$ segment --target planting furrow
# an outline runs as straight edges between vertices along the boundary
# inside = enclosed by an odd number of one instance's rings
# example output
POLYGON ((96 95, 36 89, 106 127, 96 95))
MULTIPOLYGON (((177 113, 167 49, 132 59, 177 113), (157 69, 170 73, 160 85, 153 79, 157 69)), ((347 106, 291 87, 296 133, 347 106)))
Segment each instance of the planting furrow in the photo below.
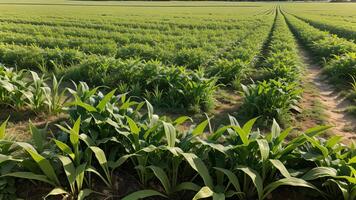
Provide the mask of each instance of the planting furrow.
POLYGON ((314 95, 306 95, 312 97, 309 101, 317 101, 327 108, 324 112, 328 117, 326 118, 327 123, 335 125, 334 133, 345 137, 346 141, 355 137, 351 133, 356 130, 355 123, 355 118, 349 115, 346 111, 351 107, 356 106, 356 101, 352 99, 353 91, 350 91, 350 84, 356 74, 355 65, 356 67, 356 45, 352 42, 331 35, 327 32, 321 31, 298 19, 291 15, 286 15, 288 23, 291 29, 304 45, 316 56, 320 63, 324 63, 321 70, 320 64, 315 64, 315 59, 313 60, 302 49, 303 61, 307 64, 308 68, 306 79, 307 84, 312 85, 317 91, 308 91, 314 95), (347 100, 344 96, 340 96, 340 91, 343 90, 351 97, 351 101, 347 100), (326 81, 324 75, 326 74, 326 81))

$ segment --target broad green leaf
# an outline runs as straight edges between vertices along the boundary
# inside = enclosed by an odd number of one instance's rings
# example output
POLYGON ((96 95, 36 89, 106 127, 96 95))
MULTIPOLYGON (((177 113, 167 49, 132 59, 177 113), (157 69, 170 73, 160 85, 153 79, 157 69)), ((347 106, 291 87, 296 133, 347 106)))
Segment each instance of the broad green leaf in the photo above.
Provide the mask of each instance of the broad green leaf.
POLYGON ((182 116, 178 118, 172 123, 176 126, 177 126, 187 121, 188 120, 192 121, 192 119, 190 117, 186 116, 182 116))
POLYGON ((263 181, 261 177, 258 173, 258 172, 248 167, 242 166, 241 166, 237 168, 237 169, 242 171, 250 177, 252 181, 256 188, 258 195, 259 199, 261 200, 263 195, 263 181))
POLYGON ((185 159, 195 171, 197 171, 201 177, 204 181, 205 185, 211 188, 213 188, 213 182, 208 169, 202 160, 194 154, 192 153, 182 153, 182 154, 185 159))
POLYGON ((78 166, 77 167, 75 171, 76 176, 75 181, 76 179, 76 184, 79 191, 82 188, 84 179, 85 178, 84 174, 85 176, 86 167, 87 169, 87 165, 88 164, 84 163, 78 166))
POLYGON ((89 189, 83 189, 85 190, 81 190, 78 195, 78 199, 76 200, 84 200, 85 198, 86 197, 93 193, 94 193, 94 191, 89 189))
POLYGON ((281 130, 280 126, 278 124, 274 118, 273 121, 273 122, 271 130, 272 139, 278 138, 280 136, 281 130))
POLYGON ((328 177, 334 177, 338 174, 337 173, 336 169, 329 167, 316 167, 310 170, 300 178, 307 181, 311 180, 314 180, 319 178, 328 177))
POLYGON ((11 156, 7 155, 0 154, 0 164, 7 161, 12 161, 21 162, 24 160, 20 159, 16 159, 11 156))
POLYGON ((75 155, 72 151, 70 147, 66 144, 58 140, 54 139, 53 140, 58 148, 63 152, 69 156, 74 160, 75 159, 75 155))
POLYGON ((108 182, 111 183, 111 175, 110 177, 107 161, 105 154, 105 152, 101 149, 98 147, 93 146, 89 148, 94 152, 94 154, 98 161, 100 165, 104 171, 106 175, 108 182))
POLYGON ((79 142, 80 125, 81 121, 81 117, 79 117, 76 121, 73 126, 70 130, 70 140, 73 145, 73 146, 77 146, 79 142))
POLYGON ((263 139, 258 139, 256 140, 259 147, 259 148, 261 155, 262 161, 266 161, 268 159, 270 150, 269 148, 269 144, 268 144, 267 140, 263 139))
POLYGON ((82 141, 84 141, 84 143, 88 146, 94 146, 95 144, 93 140, 87 135, 82 133, 83 134, 79 134, 81 135, 79 136, 82 141))
POLYGON ((125 163, 127 159, 133 156, 135 156, 138 154, 127 154, 129 155, 125 155, 119 158, 117 161, 113 162, 108 161, 108 166, 113 170, 119 167, 124 163, 125 163))
POLYGON ((58 185, 56 183, 48 179, 45 175, 41 175, 30 172, 12 172, 14 173, 9 173, 2 176, 0 176, 1 177, 9 176, 12 177, 21 178, 26 179, 39 181, 50 184, 50 185, 54 186, 58 185))
POLYGON ((44 174, 51 180, 56 183, 57 186, 60 186, 60 183, 58 179, 54 169, 48 160, 36 152, 30 149, 25 149, 31 156, 36 163, 37 163, 44 174))
POLYGON ((153 116, 154 112, 154 111, 153 107, 149 101, 145 100, 147 106, 147 110, 148 118, 151 120, 153 116))
POLYGON ((331 148, 332 148, 342 140, 342 136, 338 136, 336 135, 327 140, 326 145, 324 146, 331 148))
POLYGON ((213 196, 213 200, 225 200, 225 194, 221 193, 214 193, 213 196))
POLYGON ((282 175, 286 178, 292 177, 291 176, 290 174, 282 162, 279 160, 273 159, 268 160, 273 164, 273 166, 277 168, 282 175))
POLYGON ((0 140, 5 138, 6 132, 6 126, 9 119, 8 117, 7 120, 2 123, 0 127, 0 140))
POLYGON ((44 147, 44 143, 45 139, 43 133, 38 128, 33 125, 31 121, 30 121, 29 125, 31 136, 32 134, 32 137, 34 144, 37 148, 38 151, 41 152, 43 151, 44 147))
POLYGON ((254 118, 250 120, 244 124, 243 128, 242 128, 247 135, 248 136, 251 132, 253 126, 258 118, 254 118))
POLYGON ((122 198, 122 200, 135 200, 144 199, 148 197, 155 196, 159 196, 167 198, 167 196, 166 196, 161 193, 154 190, 139 190, 141 191, 137 191, 126 196, 127 197, 122 198))
MULTIPOLYGON (((323 186, 330 186, 332 184, 333 184, 339 189, 343 196, 343 199, 346 200, 350 200, 355 198, 350 198, 350 194, 348 190, 348 184, 345 183, 341 181, 332 179, 329 179, 327 180, 323 183, 323 186)), ((334 188, 333 187, 333 186, 330 187, 334 188)))
POLYGON ((196 191, 196 192, 200 190, 201 187, 198 185, 192 182, 184 182, 182 183, 181 183, 174 188, 174 192, 175 190, 176 192, 185 190, 196 191))
POLYGON ((114 95, 116 91, 116 89, 113 90, 109 93, 104 96, 104 97, 99 103, 96 107, 99 111, 103 111, 104 110, 107 103, 111 100, 114 95))
POLYGON ((106 184, 107 187, 111 187, 111 185, 98 171, 93 167, 87 167, 85 171, 87 172, 91 172, 95 174, 100 177, 102 181, 106 184))
POLYGON ((348 164, 352 164, 356 163, 356 156, 352 157, 350 160, 349 158, 348 164))
POLYGON ((212 197, 214 193, 209 187, 205 186, 206 187, 202 187, 196 194, 193 198, 192 200, 204 199, 205 198, 212 197))
POLYGON ((134 120, 127 116, 126 117, 127 121, 129 125, 129 127, 132 133, 135 133, 133 134, 138 135, 140 131, 139 127, 137 125, 134 120))
POLYGON ((204 131, 209 122, 209 120, 206 120, 204 121, 195 127, 196 128, 192 131, 192 135, 194 135, 194 136, 202 134, 204 131))
POLYGON ((175 145, 176 135, 176 131, 175 127, 172 124, 164 122, 163 123, 165 135, 167 139, 168 146, 170 147, 174 147, 175 145))
POLYGON ((230 182, 234 187, 237 192, 241 192, 241 189, 238 178, 237 177, 232 171, 226 169, 215 167, 213 167, 217 170, 225 174, 228 178, 230 182))
POLYGON ((237 132, 240 137, 240 138, 243 143, 243 144, 247 146, 250 142, 248 136, 249 133, 247 133, 240 127, 236 126, 232 126, 231 128, 235 129, 233 130, 237 132))
POLYGON ((83 102, 79 99, 76 100, 76 101, 64 104, 64 106, 68 107, 71 106, 78 106, 83 108, 89 112, 95 112, 97 111, 96 108, 88 104, 83 102))
POLYGON ((75 190, 75 184, 76 174, 76 170, 73 163, 71 159, 65 156, 59 155, 58 156, 59 160, 61 161, 68 181, 72 191, 73 193, 75 190))
POLYGON ((171 185, 169 179, 167 175, 162 168, 155 166, 151 165, 151 166, 146 167, 150 169, 151 169, 155 175, 160 181, 167 194, 170 194, 172 192, 171 189, 171 185))
POLYGON ((318 141, 313 138, 306 135, 303 136, 308 140, 306 141, 308 141, 315 147, 319 149, 322 153, 324 158, 326 158, 328 155, 329 154, 328 149, 320 144, 319 145, 319 141, 318 141))
POLYGON ((281 179, 280 180, 273 182, 266 186, 264 190, 264 194, 262 198, 260 198, 261 200, 266 198, 269 194, 277 188, 283 185, 284 186, 290 186, 301 187, 305 187, 313 189, 323 194, 324 193, 319 190, 313 185, 302 179, 291 177, 287 178, 281 179))
POLYGON ((44 198, 45 199, 46 199, 50 196, 54 196, 68 194, 68 192, 61 188, 55 188, 49 192, 44 198))

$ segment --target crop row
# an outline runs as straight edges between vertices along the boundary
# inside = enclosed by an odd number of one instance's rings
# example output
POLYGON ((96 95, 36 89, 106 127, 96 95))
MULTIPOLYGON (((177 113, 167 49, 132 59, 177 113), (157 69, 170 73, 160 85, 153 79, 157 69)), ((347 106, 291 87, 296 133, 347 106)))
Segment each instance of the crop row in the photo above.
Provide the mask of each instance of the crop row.
POLYGON ((119 198, 125 200, 136 200, 153 196, 165 199, 194 199, 210 198, 223 200, 232 198, 240 200, 253 199, 263 200, 276 197, 280 191, 293 191, 301 197, 309 198, 338 199, 351 200, 356 198, 356 175, 355 171, 356 155, 355 146, 349 147, 339 143, 341 138, 337 136, 327 140, 317 139, 330 127, 318 127, 308 130, 292 140, 285 139, 292 129, 282 130, 275 121, 270 132, 265 135, 253 128, 256 119, 252 119, 242 126, 230 115, 230 125, 222 125, 215 131, 210 128, 207 135, 209 119, 192 126, 188 130, 180 131, 179 126, 191 119, 185 115, 173 121, 156 115, 150 102, 134 102, 124 94, 116 95, 114 90, 104 95, 96 88, 92 89, 82 82, 74 89, 69 89, 74 101, 67 104, 62 111, 69 115, 68 126, 58 125, 60 131, 53 132, 30 125, 32 140, 25 142, 19 142, 9 137, 6 132, 6 121, 0 127, 0 153, 1 157, 0 168, 0 178, 2 185, 2 195, 7 199, 16 199, 17 194, 21 194, 17 181, 30 180, 25 188, 44 186, 53 189, 46 195, 78 199, 86 199, 90 196, 96 199, 105 198, 119 198), (141 109, 145 104, 147 109, 141 109))
POLYGON ((138 34, 142 36, 144 34, 155 35, 180 36, 189 34, 191 36, 200 33, 203 38, 207 34, 210 36, 219 36, 223 35, 227 32, 242 28, 246 25, 248 25, 257 20, 263 20, 257 17, 255 18, 248 18, 239 21, 239 25, 233 29, 226 29, 202 30, 192 29, 194 30, 182 29, 173 29, 166 31, 159 30, 155 29, 145 29, 125 27, 114 31, 110 31, 99 29, 88 28, 72 27, 55 26, 43 25, 27 24, 5 23, 0 23, 2 31, 6 30, 15 32, 24 33, 32 33, 55 34, 59 34, 71 36, 90 37, 98 37, 108 39, 112 39, 118 42, 121 42, 120 36, 126 33, 125 37, 130 37, 126 34, 130 34, 134 33, 136 35, 138 34))
POLYGON ((244 100, 241 108, 244 114, 249 118, 261 116, 261 121, 268 123, 274 119, 283 124, 285 122, 290 119, 290 110, 297 109, 297 104, 301 90, 300 89, 299 81, 300 71, 300 64, 297 49, 296 42, 286 23, 284 18, 280 13, 278 8, 276 18, 266 51, 266 53, 262 61, 258 67, 260 73, 264 73, 263 80, 243 87, 244 100))
POLYGON ((271 15, 265 18, 269 19, 269 23, 262 24, 255 28, 248 31, 244 37, 241 37, 230 45, 225 48, 207 62, 207 72, 209 76, 218 77, 219 81, 224 84, 231 84, 235 87, 240 87, 240 83, 242 79, 246 78, 249 72, 256 62, 255 62, 262 48, 264 43, 267 39, 269 33, 271 29, 273 21, 271 15))
POLYGON ((298 15, 296 17, 306 22, 319 29, 330 32, 331 33, 350 40, 356 40, 356 29, 349 25, 344 23, 340 23, 340 21, 336 21, 328 19, 320 19, 320 17, 312 16, 305 17, 298 15))
POLYGON ((330 76, 330 80, 343 84, 347 85, 351 80, 351 76, 356 76, 355 61, 356 44, 352 42, 342 38, 337 37, 326 32, 322 31, 311 26, 307 23, 300 20, 289 14, 287 17, 288 24, 296 35, 310 50, 321 62, 325 60, 324 65, 326 69, 327 74, 330 76))
POLYGON ((238 23, 222 23, 224 22, 206 23, 194 24, 190 23, 182 24, 169 23, 171 24, 151 23, 138 23, 140 22, 134 23, 127 21, 126 23, 122 22, 113 24, 100 23, 80 21, 73 22, 60 20, 61 21, 50 20, 46 20, 41 18, 32 20, 33 19, 20 18, 16 18, 18 19, 12 17, 7 19, 0 18, 0 22, 6 22, 23 24, 40 25, 56 26, 71 27, 89 28, 101 30, 112 31, 117 31, 124 28, 134 28, 139 29, 150 30, 154 29, 155 30, 166 31, 172 29, 191 29, 202 30, 209 29, 213 30, 218 29, 234 29, 240 27, 238 23))

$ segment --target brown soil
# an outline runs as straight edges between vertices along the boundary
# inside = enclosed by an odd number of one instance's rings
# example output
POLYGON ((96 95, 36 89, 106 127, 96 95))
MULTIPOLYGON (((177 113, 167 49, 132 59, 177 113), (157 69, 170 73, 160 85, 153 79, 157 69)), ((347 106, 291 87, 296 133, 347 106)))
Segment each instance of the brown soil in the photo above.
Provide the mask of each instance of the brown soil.
POLYGON ((12 138, 16 138, 17 141, 28 141, 31 137, 29 130, 30 120, 37 128, 42 128, 46 127, 50 130, 54 130, 58 128, 54 125, 62 121, 63 121, 67 118, 66 115, 62 114, 54 116, 38 115, 28 110, 16 111, 10 108, 1 108, 2 112, 0 114, 0 123, 4 122, 8 117, 9 119, 7 125, 6 134, 12 138))
MULTIPOLYGON (((340 95, 340 91, 335 90, 335 88, 327 82, 326 77, 322 74, 322 70, 320 66, 314 63, 308 54, 303 49, 299 49, 300 54, 302 59, 307 67, 304 79, 306 83, 312 85, 315 89, 304 92, 302 106, 305 109, 312 109, 310 108, 316 100, 320 102, 325 109, 323 111, 326 115, 324 124, 331 125, 334 127, 331 130, 333 134, 343 136, 345 142, 348 143, 352 139, 356 139, 356 119, 352 116, 346 113, 345 109, 352 104, 346 99, 340 95)), ((313 124, 317 124, 319 123, 313 120, 302 125, 313 126, 313 124)))

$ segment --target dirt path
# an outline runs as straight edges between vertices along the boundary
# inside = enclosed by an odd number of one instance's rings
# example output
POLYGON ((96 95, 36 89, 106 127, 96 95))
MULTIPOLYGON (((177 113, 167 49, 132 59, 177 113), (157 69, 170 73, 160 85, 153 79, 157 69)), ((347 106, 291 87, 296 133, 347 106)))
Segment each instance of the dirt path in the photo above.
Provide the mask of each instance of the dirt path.
POLYGON ((314 90, 307 92, 304 96, 306 108, 307 109, 311 102, 316 100, 322 104, 323 110, 326 116, 325 115, 324 123, 334 126, 331 131, 334 134, 338 135, 343 136, 345 142, 348 142, 352 139, 356 139, 356 121, 355 117, 351 116, 344 111, 351 104, 345 98, 340 96, 338 91, 335 90, 331 84, 327 83, 326 77, 322 74, 322 70, 320 66, 316 64, 312 60, 308 53, 304 49, 299 48, 300 56, 306 67, 305 82, 313 86, 314 90))

